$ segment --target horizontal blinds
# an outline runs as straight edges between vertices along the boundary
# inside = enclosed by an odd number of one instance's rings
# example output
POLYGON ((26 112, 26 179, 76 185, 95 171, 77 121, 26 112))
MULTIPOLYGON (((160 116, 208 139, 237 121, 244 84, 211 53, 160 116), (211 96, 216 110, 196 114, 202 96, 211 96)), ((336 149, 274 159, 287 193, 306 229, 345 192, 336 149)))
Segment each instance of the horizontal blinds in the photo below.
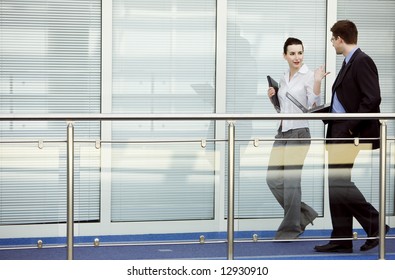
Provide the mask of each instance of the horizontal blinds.
MULTIPOLYGON (((352 1, 338 0, 338 19, 348 19, 353 21, 356 25, 358 29, 358 46, 373 59, 378 69, 382 101, 380 106, 381 112, 387 113, 391 113, 395 112, 395 106, 394 93, 395 83, 394 79, 395 73, 394 67, 395 63, 394 43, 395 39, 394 31, 395 21, 393 15, 395 11, 395 1, 375 1, 375 2, 364 0, 352 1)), ((379 204, 379 153, 376 151, 371 155, 360 156, 357 165, 361 168, 356 172, 354 180, 357 185, 365 195, 377 208, 379 204), (368 160, 363 160, 368 156, 368 160)), ((386 210, 387 214, 394 215, 395 209, 395 203, 394 199, 395 187, 391 179, 387 188, 387 195, 386 210)), ((393 136, 395 132, 395 126, 393 121, 389 121, 387 125, 388 135, 393 136)), ((394 178, 394 172, 393 165, 389 161, 387 172, 390 178, 394 178)), ((337 62, 337 69, 340 69, 343 57, 338 55, 337 62)), ((392 140, 387 146, 393 147, 392 140)))
MULTIPOLYGON (((113 0, 112 109, 113 113, 215 113, 215 48, 216 0, 191 1, 167 1, 157 0, 147 1, 113 0)), ((111 205, 112 221, 142 221, 165 220, 211 219, 214 217, 214 185, 213 144, 208 142, 206 148, 202 148, 200 143, 166 143, 134 144, 112 144, 112 192, 111 205)), ((161 140, 185 140, 214 139, 214 125, 211 121, 185 122, 170 122, 114 122, 112 128, 112 141, 161 140)))
MULTIPOLYGON (((27 114, 72 113, 100 113, 101 47, 101 1, 95 0, 67 1, 13 0, 1 0, 0 5, 0 114, 22 113, 27 114)), ((20 144, 0 144, 0 224, 49 223, 65 221, 66 163, 66 152, 64 142, 66 138, 66 122, 0 122, 0 141, 18 140, 20 144), (40 150, 36 141, 44 142, 40 150), (25 141, 35 141, 35 143, 21 143, 25 141), (58 142, 47 143, 49 140, 58 142)), ((76 221, 99 220, 99 150, 75 146, 75 165, 82 168, 77 173, 75 178, 76 186, 76 221)), ((75 127, 75 140, 97 140, 100 136, 100 124, 96 122, 76 122, 75 127)))
MULTIPOLYGON (((373 59, 378 69, 379 75, 382 100, 380 107, 381 111, 385 113, 391 113, 395 111, 395 102, 393 96, 395 86, 394 75, 395 53, 393 52, 395 39, 394 30, 395 19, 392 16, 395 10, 395 1, 380 1, 374 2, 361 0, 353 2, 343 0, 339 0, 338 7, 338 19, 350 19, 357 25, 358 31, 358 46, 373 59)), ((390 123, 388 127, 388 133, 394 136, 394 124, 390 123)), ((342 56, 337 56, 337 69, 340 69, 343 60, 342 56)))
MULTIPOLYGON (((296 37, 303 41, 305 50, 304 63, 312 70, 325 63, 326 27, 326 1, 304 0, 296 3, 289 1, 260 1, 228 0, 227 49, 227 86, 226 107, 227 113, 276 113, 266 94, 268 86, 266 76, 270 74, 277 82, 288 68, 288 64, 283 57, 283 44, 287 37, 296 37)), ((267 162, 273 142, 269 141, 260 143, 259 147, 254 147, 252 139, 274 137, 278 126, 278 122, 241 121, 236 123, 236 138, 239 142, 236 146, 236 163, 237 169, 235 176, 236 198, 236 215, 241 218, 283 216, 283 211, 271 193, 266 183, 266 176, 267 162)), ((322 167, 324 154, 321 143, 315 143, 311 148, 307 157, 303 175, 302 192, 303 200, 314 208, 317 212, 322 213, 323 209, 323 189, 324 171, 322 167)), ((310 121, 310 128, 312 137, 323 137, 324 129, 322 121, 310 121)), ((325 91, 321 99, 325 101, 325 91)), ((326 87, 322 83, 322 91, 326 87)))
MULTIPOLYGON (((39 149, 36 143, 26 143, 22 145, 1 143, 0 148, 0 223, 4 225, 19 224, 32 224, 65 222, 67 217, 66 208, 67 201, 66 148, 55 143, 44 143, 43 149, 39 149)), ((99 217, 99 204, 100 200, 99 187, 99 178, 100 150, 95 149, 93 145, 83 145, 77 144, 74 151, 75 157, 74 165, 75 169, 74 184, 75 203, 74 203, 75 221, 97 221, 99 217)))

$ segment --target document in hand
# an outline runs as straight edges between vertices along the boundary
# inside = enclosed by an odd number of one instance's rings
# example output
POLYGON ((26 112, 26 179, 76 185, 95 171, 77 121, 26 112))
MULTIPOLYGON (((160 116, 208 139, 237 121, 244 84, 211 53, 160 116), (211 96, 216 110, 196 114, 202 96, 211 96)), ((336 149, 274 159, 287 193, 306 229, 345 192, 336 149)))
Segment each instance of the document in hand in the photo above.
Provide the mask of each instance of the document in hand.
POLYGON ((286 93, 286 97, 292 101, 302 112, 307 113, 325 113, 329 112, 330 106, 330 104, 329 103, 321 105, 316 106, 309 109, 307 108, 302 104, 293 96, 288 92, 286 93))
POLYGON ((277 82, 272 78, 268 75, 267 78, 269 86, 269 87, 273 87, 275 89, 275 93, 276 93, 274 96, 270 97, 270 99, 273 105, 277 112, 280 112, 280 104, 278 98, 278 92, 279 86, 277 82))

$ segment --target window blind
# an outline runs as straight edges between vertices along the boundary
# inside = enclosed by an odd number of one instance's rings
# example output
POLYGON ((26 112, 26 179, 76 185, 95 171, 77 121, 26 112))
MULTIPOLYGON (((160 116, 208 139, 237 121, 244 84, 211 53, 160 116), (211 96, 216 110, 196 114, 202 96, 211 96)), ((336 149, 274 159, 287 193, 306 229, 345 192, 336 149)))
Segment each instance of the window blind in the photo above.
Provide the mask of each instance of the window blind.
MULTIPOLYGON (((27 114, 72 113, 100 113, 101 17, 101 0, 64 1, 20 0, 1 0, 0 5, 0 114, 22 113, 27 114)), ((0 224, 53 223, 66 221, 66 148, 64 142, 66 138, 66 122, 0 122, 0 141, 20 141, 16 144, 0 143, 0 224), (37 142, 43 143, 39 149, 37 142)), ((75 180, 75 221, 99 220, 99 167, 100 151, 84 144, 75 144, 75 165, 77 169, 75 180)), ((97 140, 100 136, 100 124, 96 122, 76 122, 75 127, 75 140, 97 140)))
MULTIPOLYGON (((215 109, 215 48, 216 2, 212 0, 192 1, 163 1, 159 0, 141 1, 113 0, 113 67, 112 107, 113 113, 213 113, 215 109)), ((212 219, 214 215, 214 186, 213 143, 209 142, 204 150, 198 142, 181 142, 185 140, 214 139, 214 125, 211 121, 154 122, 112 122, 112 138, 115 142, 112 146, 112 192, 111 205, 112 221, 134 221, 212 219), (139 140, 157 141, 152 143, 131 143, 139 140), (159 140, 172 140, 163 144, 159 140)))

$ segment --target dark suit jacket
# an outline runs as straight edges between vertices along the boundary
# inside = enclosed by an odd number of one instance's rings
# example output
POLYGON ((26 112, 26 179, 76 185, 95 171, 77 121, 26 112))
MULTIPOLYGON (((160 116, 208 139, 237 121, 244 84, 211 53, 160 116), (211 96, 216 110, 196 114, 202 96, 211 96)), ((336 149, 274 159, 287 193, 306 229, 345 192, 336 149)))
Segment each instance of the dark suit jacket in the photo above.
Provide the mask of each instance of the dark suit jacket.
MULTIPOLYGON (((378 73, 376 65, 372 59, 358 48, 344 68, 339 74, 334 83, 332 89, 332 96, 331 109, 332 111, 334 93, 336 92, 338 98, 347 113, 380 113, 380 108, 381 98, 378 73)), ((327 138, 352 138, 356 137, 365 138, 378 138, 380 135, 380 125, 379 120, 363 120, 352 119, 348 120, 333 120, 328 122, 327 138)), ((374 149, 379 147, 379 140, 365 140, 361 139, 360 143, 372 143, 374 149)), ((335 140, 330 140, 327 142, 338 142, 335 140)))

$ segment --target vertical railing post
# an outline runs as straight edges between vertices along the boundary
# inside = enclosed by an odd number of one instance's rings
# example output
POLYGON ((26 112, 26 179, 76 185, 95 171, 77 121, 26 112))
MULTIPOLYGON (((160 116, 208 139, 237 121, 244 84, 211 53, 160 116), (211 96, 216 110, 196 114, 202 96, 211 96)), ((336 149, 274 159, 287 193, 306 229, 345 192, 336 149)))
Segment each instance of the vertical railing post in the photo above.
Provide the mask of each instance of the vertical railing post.
POLYGON ((228 255, 227 260, 233 260, 234 250, 234 168, 235 146, 235 127, 233 121, 229 121, 228 124, 228 200, 227 227, 228 255))
POLYGON ((387 144, 386 146, 387 140, 387 121, 380 121, 381 124, 380 129, 380 181, 379 179, 380 184, 380 188, 379 211, 379 259, 384 260, 385 258, 385 227, 386 223, 385 219, 386 215, 386 162, 387 144))
POLYGON ((74 223, 74 126, 72 122, 68 122, 67 125, 67 260, 73 260, 73 255, 74 223))

